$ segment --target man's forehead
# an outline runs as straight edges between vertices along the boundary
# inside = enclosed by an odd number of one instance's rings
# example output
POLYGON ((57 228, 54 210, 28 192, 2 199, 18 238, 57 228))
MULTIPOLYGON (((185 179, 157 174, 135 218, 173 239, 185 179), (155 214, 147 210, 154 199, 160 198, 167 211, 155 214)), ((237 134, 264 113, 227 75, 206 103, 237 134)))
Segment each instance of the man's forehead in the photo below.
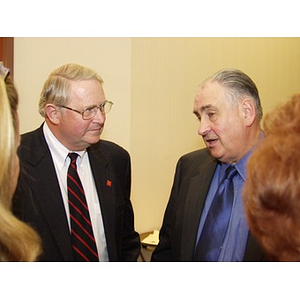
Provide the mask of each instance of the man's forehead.
POLYGON ((195 102, 210 101, 214 101, 223 96, 225 92, 225 88, 218 83, 214 82, 209 82, 202 86, 200 86, 195 97, 195 102))

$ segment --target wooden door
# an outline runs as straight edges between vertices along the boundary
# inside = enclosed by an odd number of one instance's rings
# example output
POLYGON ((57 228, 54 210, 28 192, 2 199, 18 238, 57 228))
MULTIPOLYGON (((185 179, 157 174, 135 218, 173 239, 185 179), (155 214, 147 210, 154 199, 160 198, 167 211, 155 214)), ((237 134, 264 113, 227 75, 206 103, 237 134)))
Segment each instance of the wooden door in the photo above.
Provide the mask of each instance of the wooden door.
POLYGON ((14 38, 12 37, 0 37, 0 61, 3 61, 5 67, 9 68, 10 70, 10 74, 11 78, 13 78, 14 64, 14 38))

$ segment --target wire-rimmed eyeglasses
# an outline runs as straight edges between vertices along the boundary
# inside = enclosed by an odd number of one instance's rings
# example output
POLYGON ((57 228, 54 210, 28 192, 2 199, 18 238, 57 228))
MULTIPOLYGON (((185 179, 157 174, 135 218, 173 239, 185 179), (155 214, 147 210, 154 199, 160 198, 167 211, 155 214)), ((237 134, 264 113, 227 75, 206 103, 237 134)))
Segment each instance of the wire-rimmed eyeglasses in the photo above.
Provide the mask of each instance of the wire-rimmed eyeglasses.
POLYGON ((109 101, 106 100, 99 105, 94 105, 86 108, 81 111, 62 105, 61 106, 57 105, 60 107, 73 111, 79 114, 81 114, 83 120, 88 120, 93 118, 96 114, 97 114, 98 108, 103 115, 104 115, 108 113, 111 109, 113 104, 113 102, 109 101))

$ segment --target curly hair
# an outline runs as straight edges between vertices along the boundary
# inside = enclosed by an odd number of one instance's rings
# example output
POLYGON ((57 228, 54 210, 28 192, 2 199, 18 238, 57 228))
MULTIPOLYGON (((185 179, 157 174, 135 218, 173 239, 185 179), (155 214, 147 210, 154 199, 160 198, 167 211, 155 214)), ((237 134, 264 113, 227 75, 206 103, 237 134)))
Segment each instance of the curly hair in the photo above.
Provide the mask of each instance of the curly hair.
POLYGON ((264 120, 264 125, 266 136, 265 138, 251 156, 247 165, 247 177, 244 188, 243 194, 246 214, 250 229, 261 244, 269 256, 271 260, 282 261, 300 261, 300 168, 300 159, 298 159, 300 144, 299 134, 300 132, 300 94, 295 94, 289 101, 277 107, 271 112, 267 114, 264 120))

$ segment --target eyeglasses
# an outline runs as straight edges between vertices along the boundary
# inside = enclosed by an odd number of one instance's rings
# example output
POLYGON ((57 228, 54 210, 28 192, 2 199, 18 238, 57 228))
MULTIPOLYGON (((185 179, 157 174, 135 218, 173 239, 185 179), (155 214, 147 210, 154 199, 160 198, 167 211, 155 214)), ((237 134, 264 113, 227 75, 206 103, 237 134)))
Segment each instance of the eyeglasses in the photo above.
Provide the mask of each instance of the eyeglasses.
POLYGON ((113 103, 114 102, 108 101, 107 100, 105 101, 99 105, 98 106, 96 105, 88 107, 81 111, 78 111, 78 110, 62 105, 58 107, 61 107, 70 110, 82 115, 82 119, 84 120, 88 120, 93 118, 96 114, 97 114, 98 108, 103 115, 104 115, 108 113, 111 110, 113 103))
POLYGON ((81 111, 62 105, 63 106, 58 106, 69 110, 70 110, 82 115, 82 119, 84 120, 88 120, 93 118, 96 114, 97 114, 98 108, 103 115, 104 115, 108 113, 111 110, 113 103, 114 102, 108 101, 107 100, 105 101, 99 105, 98 106, 96 105, 88 107, 81 111))
POLYGON ((5 81, 8 76, 10 72, 10 70, 8 68, 4 67, 2 60, 0 63, 0 75, 3 79, 5 81))

